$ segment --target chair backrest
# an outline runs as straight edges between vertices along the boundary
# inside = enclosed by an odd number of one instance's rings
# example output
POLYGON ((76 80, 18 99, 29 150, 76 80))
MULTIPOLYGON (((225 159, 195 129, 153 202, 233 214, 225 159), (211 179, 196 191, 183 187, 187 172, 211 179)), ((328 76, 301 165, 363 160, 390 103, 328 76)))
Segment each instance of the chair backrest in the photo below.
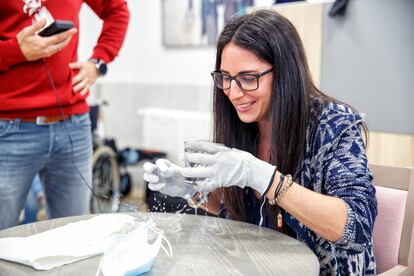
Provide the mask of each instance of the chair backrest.
POLYGON ((413 228, 411 236, 411 242, 409 250, 408 261, 408 268, 405 275, 407 276, 410 275, 414 275, 414 222, 413 224, 413 228))
POLYGON ((374 178, 373 182, 377 190, 376 194, 378 202, 378 214, 374 226, 373 238, 374 240, 374 247, 377 263, 377 272, 381 273, 389 269, 398 264, 409 266, 410 241, 413 234, 414 212, 414 168, 408 168, 387 166, 375 165, 372 164, 369 166, 374 178))

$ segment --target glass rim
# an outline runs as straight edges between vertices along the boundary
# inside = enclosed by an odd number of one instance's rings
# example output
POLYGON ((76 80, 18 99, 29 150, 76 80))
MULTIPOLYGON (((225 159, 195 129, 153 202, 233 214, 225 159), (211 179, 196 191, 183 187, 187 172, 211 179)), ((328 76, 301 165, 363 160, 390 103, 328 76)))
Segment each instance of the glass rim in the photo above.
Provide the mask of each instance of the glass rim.
POLYGON ((258 89, 259 87, 259 79, 263 76, 273 71, 273 67, 271 67, 271 68, 260 73, 243 73, 233 76, 229 74, 223 73, 220 71, 215 70, 210 73, 213 79, 213 81, 216 87, 223 90, 227 90, 231 88, 231 81, 234 80, 239 88, 245 91, 254 91, 258 89), (255 88, 247 89, 243 88, 242 82, 237 78, 241 76, 254 76, 256 80, 256 86, 255 88), (226 76, 230 77, 229 86, 225 88, 224 88, 223 84, 219 85, 218 86, 219 82, 216 81, 216 76, 226 76))

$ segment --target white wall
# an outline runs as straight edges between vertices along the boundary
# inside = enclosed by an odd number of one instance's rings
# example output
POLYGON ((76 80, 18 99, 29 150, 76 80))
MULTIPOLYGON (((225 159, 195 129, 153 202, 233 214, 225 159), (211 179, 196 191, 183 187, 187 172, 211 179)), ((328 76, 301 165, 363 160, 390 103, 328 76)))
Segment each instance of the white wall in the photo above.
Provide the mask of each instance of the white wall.
MULTIPOLYGON (((144 129, 142 122, 142 117, 137 114, 138 109, 152 107, 203 112, 207 114, 211 113, 211 82, 210 72, 214 69, 215 55, 215 47, 185 48, 165 48, 162 44, 162 11, 161 0, 129 0, 130 22, 126 39, 118 57, 109 66, 108 75, 98 81, 97 85, 92 88, 92 94, 89 98, 96 98, 97 90, 102 98, 109 102, 109 106, 103 108, 104 114, 104 125, 106 136, 115 137, 119 146, 145 147, 144 134, 150 132, 144 129)), ((86 60, 91 54, 98 37, 102 24, 88 6, 84 5, 81 13, 79 59, 86 60)), ((165 129, 154 127, 149 131, 157 138, 164 137, 171 140, 181 135, 170 130, 167 134, 165 129)), ((156 149, 168 151, 168 141, 165 139, 165 144, 153 145, 156 149)), ((176 155, 170 157, 176 160, 176 155)), ((172 151, 170 155, 175 155, 172 151)))
MULTIPOLYGON (((162 9, 161 0, 129 0, 128 2, 130 13, 130 22, 127 36, 122 49, 118 57, 109 67, 109 73, 102 82, 126 82, 168 84, 210 85, 211 82, 209 73, 213 70, 215 58, 215 47, 187 48, 164 48, 162 44, 162 9)), ((91 49, 95 44, 100 28, 99 20, 91 11, 88 6, 84 5, 81 15, 79 59, 87 59, 91 53, 91 49)))

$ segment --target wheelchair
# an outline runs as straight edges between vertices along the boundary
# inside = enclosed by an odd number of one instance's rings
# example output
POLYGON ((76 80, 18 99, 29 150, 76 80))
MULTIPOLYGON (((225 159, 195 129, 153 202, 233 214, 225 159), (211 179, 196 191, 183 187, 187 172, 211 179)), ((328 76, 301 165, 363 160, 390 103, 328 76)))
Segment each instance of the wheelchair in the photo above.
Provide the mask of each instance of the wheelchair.
POLYGON ((92 194, 90 200, 90 212, 94 214, 99 213, 110 213, 119 212, 122 204, 122 198, 126 196, 130 193, 132 185, 131 177, 127 170, 127 166, 134 166, 144 160, 153 161, 159 158, 165 158, 166 154, 163 152, 145 149, 134 149, 127 147, 119 151, 115 139, 106 137, 97 134, 99 111, 100 105, 105 105, 108 103, 104 102, 100 104, 90 107, 90 114, 92 126, 93 147, 92 168, 92 194))
POLYGON ((90 200, 90 213, 108 213, 119 212, 121 201, 120 174, 120 170, 118 162, 117 153, 110 147, 106 145, 99 145, 94 150, 92 161, 92 194, 90 200))
MULTIPOLYGON (((90 212, 94 214, 101 213, 112 213, 119 212, 122 204, 123 197, 127 196, 131 189, 131 178, 126 167, 136 165, 142 161, 150 161, 155 162, 156 159, 162 158, 166 158, 167 154, 164 152, 145 149, 137 149, 125 148, 119 151, 115 140, 98 134, 97 134, 99 111, 100 105, 108 105, 104 100, 100 104, 90 107, 90 114, 92 126, 93 147, 92 170, 92 194, 90 200, 90 212)), ((173 213, 177 212, 191 214, 197 213, 203 215, 208 214, 201 209, 197 211, 192 208, 187 206, 187 201, 181 198, 170 197, 158 192, 151 191, 147 185, 145 193, 145 202, 148 207, 148 211, 155 212, 166 212, 173 213)))

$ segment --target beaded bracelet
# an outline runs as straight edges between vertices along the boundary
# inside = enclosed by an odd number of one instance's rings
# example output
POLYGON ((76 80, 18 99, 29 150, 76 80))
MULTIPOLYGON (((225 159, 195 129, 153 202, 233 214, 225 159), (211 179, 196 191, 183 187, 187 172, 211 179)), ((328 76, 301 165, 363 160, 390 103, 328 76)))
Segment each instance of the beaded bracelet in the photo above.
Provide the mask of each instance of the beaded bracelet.
MULTIPOLYGON (((269 201, 270 206, 271 205, 279 205, 279 202, 282 197, 291 186, 293 182, 292 176, 288 174, 288 175, 285 176, 281 175, 280 177, 280 181, 275 191, 274 199, 269 201), (287 181, 285 183, 284 180, 286 177, 287 181)), ((283 225, 283 220, 282 211, 280 207, 278 207, 278 209, 276 219, 276 224, 279 229, 282 229, 283 225)))
POLYGON ((274 198, 276 204, 279 204, 279 202, 288 189, 292 186, 293 182, 293 180, 292 176, 288 174, 284 177, 287 178, 286 184, 283 187, 283 188, 278 195, 274 198))

